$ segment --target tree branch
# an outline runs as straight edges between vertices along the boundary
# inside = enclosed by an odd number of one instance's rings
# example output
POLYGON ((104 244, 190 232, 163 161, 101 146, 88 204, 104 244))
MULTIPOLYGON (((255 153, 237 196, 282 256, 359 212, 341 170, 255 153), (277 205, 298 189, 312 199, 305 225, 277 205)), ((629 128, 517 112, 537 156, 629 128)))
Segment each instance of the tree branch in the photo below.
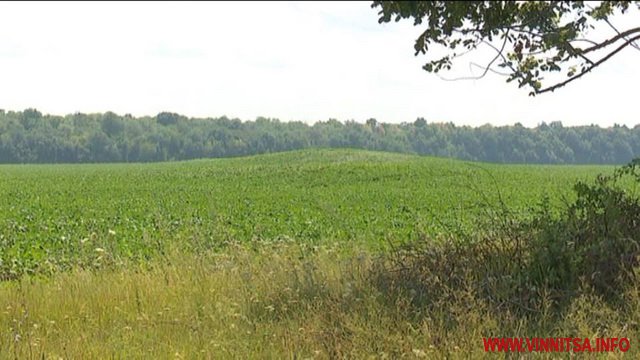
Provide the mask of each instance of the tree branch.
MULTIPOLYGON (((626 39, 628 36, 638 32, 640 32, 640 27, 636 27, 625 31, 620 33, 612 38, 603 42, 599 44, 586 49, 579 50, 583 54, 597 50, 607 46, 621 39, 626 39)), ((625 46, 629 45, 629 41, 627 41, 625 46)))
MULTIPOLYGON (((603 20, 619 35, 621 34, 619 30, 606 18, 603 20)), ((640 46, 634 42, 629 45, 631 46, 637 50, 640 50, 640 46)), ((628 40, 627 36, 623 38, 626 40, 628 40)))
MULTIPOLYGON (((503 76, 511 76, 509 75, 511 74, 502 72, 492 69, 489 68, 488 70, 493 73, 496 74, 503 76)), ((481 69, 487 69, 486 67, 476 63, 472 62, 469 65, 471 69, 471 67, 475 67, 481 69)))
MULTIPOLYGON (((640 35, 629 39, 626 42, 603 58, 596 62, 591 66, 578 74, 562 82, 547 88, 540 90, 536 90, 534 94, 541 94, 546 92, 553 91, 558 88, 562 87, 571 82, 581 77, 595 68, 606 61, 620 51, 635 41, 640 39, 640 35)), ((639 27, 637 31, 640 31, 639 27)))
MULTIPOLYGON (((610 22, 608 18, 605 17, 603 20, 619 35, 621 35, 620 31, 610 22)), ((639 46, 634 42, 629 45, 638 50, 640 50, 640 46, 639 46)), ((587 5, 588 8, 593 11, 595 9, 591 6, 587 5)), ((640 2, 638 2, 638 9, 640 9, 640 2)), ((626 37, 622 37, 626 40, 628 40, 628 38, 626 37)))
POLYGON ((508 59, 506 59, 502 52, 503 50, 504 49, 499 49, 489 42, 483 40, 483 42, 495 50, 498 54, 505 62, 513 72, 517 72, 517 70, 510 65, 508 65, 508 59))
POLYGON ((594 65, 594 62, 588 58, 574 47, 572 46, 570 42, 566 42, 567 46, 570 48, 572 53, 575 54, 576 54, 591 65, 594 65))
POLYGON ((480 75, 476 77, 464 77, 449 79, 438 76, 443 80, 448 81, 471 80, 477 80, 483 78, 489 72, 490 68, 497 59, 502 56, 502 53, 508 42, 508 37, 509 31, 508 29, 504 35, 504 40, 502 45, 500 49, 498 50, 494 47, 498 52, 494 58, 490 61, 484 69, 484 72, 480 75))
POLYGON ((569 40, 569 42, 579 41, 586 42, 587 42, 593 45, 598 45, 599 43, 595 41, 589 39, 577 38, 575 39, 569 40))

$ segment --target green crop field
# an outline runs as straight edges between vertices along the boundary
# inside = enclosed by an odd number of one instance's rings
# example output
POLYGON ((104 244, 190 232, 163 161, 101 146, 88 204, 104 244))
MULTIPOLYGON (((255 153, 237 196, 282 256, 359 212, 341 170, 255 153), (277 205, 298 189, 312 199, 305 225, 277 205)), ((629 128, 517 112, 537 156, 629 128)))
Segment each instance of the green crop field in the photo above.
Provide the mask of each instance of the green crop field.
MULTIPOLYGON (((364 281, 377 253, 384 253, 394 244, 415 241, 435 241, 446 234, 474 232, 476 221, 502 205, 523 219, 546 196, 554 209, 573 198, 572 185, 578 180, 592 181, 598 173, 612 173, 613 166, 551 166, 482 164, 435 158, 353 150, 308 150, 240 158, 148 164, 71 165, 0 165, 0 308, 0 358, 141 358, 243 358, 346 357, 453 356, 453 339, 468 336, 466 341, 454 343, 467 351, 481 351, 479 330, 498 326, 480 312, 464 312, 469 325, 450 337, 449 347, 436 347, 438 332, 423 323, 411 325, 396 312, 380 306, 384 294, 364 281)), ((526 324, 513 322, 513 336, 526 324)), ((561 329, 569 329, 577 322, 573 318, 561 329)), ((612 314, 601 312, 603 318, 612 319, 612 314)))
POLYGON ((592 179, 599 173, 612 172, 613 166, 524 166, 479 164, 443 159, 349 150, 318 150, 275 154, 243 158, 152 164, 78 165, 36 165, 0 166, 0 276, 11 277, 27 272, 51 272, 77 265, 98 265, 95 260, 107 253, 116 259, 145 259, 171 246, 206 249, 219 247, 228 242, 287 241, 316 244, 330 242, 365 244, 372 247, 384 246, 389 242, 409 241, 458 229, 471 228, 470 224, 478 213, 503 201, 511 210, 525 212, 547 195, 558 205, 566 197, 571 197, 571 185, 577 179, 592 179))

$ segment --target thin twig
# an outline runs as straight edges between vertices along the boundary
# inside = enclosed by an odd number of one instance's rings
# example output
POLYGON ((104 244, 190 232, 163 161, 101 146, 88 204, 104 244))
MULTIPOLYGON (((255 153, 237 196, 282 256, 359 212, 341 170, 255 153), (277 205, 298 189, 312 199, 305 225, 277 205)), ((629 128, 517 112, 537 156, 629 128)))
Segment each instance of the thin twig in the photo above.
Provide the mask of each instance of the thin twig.
MULTIPOLYGON (((496 60, 501 57, 504 59, 504 57, 502 54, 508 42, 508 38, 509 30, 507 30, 504 36, 504 40, 502 45, 499 50, 492 46, 497 52, 496 56, 485 66, 482 74, 478 76, 461 77, 457 78, 449 79, 439 76, 443 80, 448 81, 471 80, 478 80, 483 78, 489 72, 491 67, 496 60)), ((489 44, 488 42, 482 41, 485 43, 489 44)))

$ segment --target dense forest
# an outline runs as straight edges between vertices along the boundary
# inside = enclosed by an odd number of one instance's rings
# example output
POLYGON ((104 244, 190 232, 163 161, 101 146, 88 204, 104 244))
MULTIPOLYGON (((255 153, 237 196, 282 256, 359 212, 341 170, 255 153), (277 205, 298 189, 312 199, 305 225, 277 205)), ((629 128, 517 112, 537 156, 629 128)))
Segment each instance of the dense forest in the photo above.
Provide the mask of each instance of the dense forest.
POLYGON ((101 114, 89 114, 77 113, 64 116, 44 115, 33 108, 22 111, 0 111, 0 163, 143 162, 238 156, 315 147, 344 147, 430 155, 500 163, 561 163, 624 164, 640 154, 640 125, 630 128, 623 126, 604 128, 597 126, 564 127, 561 122, 542 123, 535 128, 527 128, 519 124, 499 127, 485 125, 480 127, 456 126, 451 123, 431 123, 422 118, 402 124, 388 124, 369 119, 364 124, 353 121, 341 122, 333 119, 309 125, 301 122, 281 122, 276 119, 259 118, 252 122, 226 118, 189 118, 175 113, 163 112, 154 117, 135 117, 108 112, 101 114))

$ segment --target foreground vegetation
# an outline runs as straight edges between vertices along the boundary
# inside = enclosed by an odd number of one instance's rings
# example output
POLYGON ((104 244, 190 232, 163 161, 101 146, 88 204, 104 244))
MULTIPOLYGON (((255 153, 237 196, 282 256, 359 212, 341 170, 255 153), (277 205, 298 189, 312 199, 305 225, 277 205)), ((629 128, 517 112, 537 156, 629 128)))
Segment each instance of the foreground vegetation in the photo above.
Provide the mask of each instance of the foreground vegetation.
POLYGON ((111 271, 76 270, 56 275, 48 280, 25 279, 0 286, 1 312, 0 357, 25 359, 45 357, 50 358, 312 358, 475 358, 486 356, 482 343, 482 336, 592 337, 627 337, 631 339, 631 350, 626 353, 599 354, 617 357, 638 358, 637 346, 640 299, 637 286, 624 291, 625 308, 617 307, 586 291, 572 299, 559 317, 549 309, 528 317, 490 306, 470 286, 452 290, 450 297, 437 299, 439 310, 426 313, 413 300, 411 293, 404 294, 392 285, 378 282, 380 259, 366 251, 358 251, 348 257, 339 255, 340 249, 322 246, 312 251, 293 244, 260 248, 259 253, 239 246, 217 255, 170 255, 152 265, 111 271))
POLYGON ((605 167, 501 166, 362 151, 326 150, 288 153, 241 159, 141 165, 6 166, 2 168, 2 273, 5 280, 0 287, 0 355, 15 358, 346 358, 380 357, 468 358, 485 356, 482 337, 630 337, 631 351, 606 355, 636 358, 640 305, 638 261, 640 214, 636 185, 640 180, 640 162, 617 170, 605 167))

